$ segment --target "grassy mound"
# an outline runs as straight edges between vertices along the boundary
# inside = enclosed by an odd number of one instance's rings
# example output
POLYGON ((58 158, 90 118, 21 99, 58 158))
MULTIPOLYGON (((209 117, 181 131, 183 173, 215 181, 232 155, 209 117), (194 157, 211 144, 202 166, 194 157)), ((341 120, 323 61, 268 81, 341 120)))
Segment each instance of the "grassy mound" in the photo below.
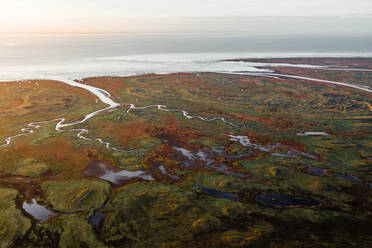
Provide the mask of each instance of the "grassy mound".
POLYGON ((11 174, 19 176, 34 177, 38 177, 42 175, 48 171, 49 170, 49 166, 40 163, 37 163, 33 164, 22 166, 18 168, 14 171, 11 174))
POLYGON ((137 183, 125 187, 119 190, 116 196, 106 209, 110 213, 104 229, 104 240, 108 245, 117 246, 121 245, 128 247, 178 247, 186 244, 190 247, 204 247, 210 245, 216 245, 216 242, 223 243, 221 240, 216 240, 215 236, 229 230, 236 223, 240 222, 242 217, 247 214, 243 204, 225 199, 213 199, 209 197, 201 197, 196 191, 188 191, 180 187, 155 183, 137 183))
POLYGON ((18 192, 13 189, 0 188, 0 247, 3 248, 11 246, 15 240, 26 233, 31 226, 30 220, 23 216, 21 211, 16 208, 15 201, 18 192))
POLYGON ((96 209, 102 206, 109 194, 110 185, 106 182, 93 180, 81 180, 79 181, 57 182, 47 182, 41 184, 41 188, 46 198, 53 206, 53 208, 59 211, 66 212, 87 211, 96 209))

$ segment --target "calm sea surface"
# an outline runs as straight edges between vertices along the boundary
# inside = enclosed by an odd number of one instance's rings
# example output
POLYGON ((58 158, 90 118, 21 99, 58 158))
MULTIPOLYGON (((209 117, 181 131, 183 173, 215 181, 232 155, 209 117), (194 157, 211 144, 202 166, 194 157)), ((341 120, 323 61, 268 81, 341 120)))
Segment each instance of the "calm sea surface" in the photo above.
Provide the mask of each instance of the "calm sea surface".
POLYGON ((217 60, 247 57, 282 57, 305 56, 372 56, 372 36, 337 37, 317 36, 256 36, 240 34, 218 33, 181 33, 177 34, 155 33, 131 33, 133 34, 100 35, 0 35, 0 80, 43 78, 51 78, 55 76, 61 76, 73 79, 94 76, 117 75, 128 75, 150 73, 161 73, 201 71, 231 72, 236 71, 255 71, 255 68, 248 64, 231 62, 222 62, 217 60))

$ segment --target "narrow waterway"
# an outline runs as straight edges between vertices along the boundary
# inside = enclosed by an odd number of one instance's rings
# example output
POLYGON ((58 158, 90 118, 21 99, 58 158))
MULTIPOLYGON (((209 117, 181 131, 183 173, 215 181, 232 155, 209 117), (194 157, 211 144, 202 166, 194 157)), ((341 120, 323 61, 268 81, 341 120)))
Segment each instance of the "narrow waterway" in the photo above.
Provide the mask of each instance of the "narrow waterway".
MULTIPOLYGON (((127 115, 131 111, 138 109, 155 108, 161 111, 172 112, 181 112, 185 118, 190 119, 194 118, 209 122, 219 120, 233 127, 237 125, 227 121, 224 117, 218 117, 208 118, 200 116, 192 116, 185 110, 173 110, 162 104, 145 106, 137 106, 132 103, 116 103, 111 97, 110 93, 102 89, 76 81, 59 77, 53 77, 49 80, 55 80, 69 85, 75 87, 81 88, 86 90, 98 97, 100 101, 108 105, 107 107, 100 109, 88 114, 78 121, 66 123, 66 119, 62 117, 50 120, 39 122, 30 122, 27 127, 21 129, 19 134, 5 138, 5 142, 0 147, 9 146, 14 138, 34 133, 35 129, 40 128, 40 125, 53 122, 57 122, 56 125, 55 130, 61 132, 70 131, 78 132, 77 137, 89 141, 95 141, 105 145, 108 149, 112 149, 118 151, 126 151, 118 148, 112 147, 111 143, 105 141, 99 138, 88 138, 87 135, 90 132, 86 129, 81 128, 79 129, 64 129, 66 128, 81 124, 101 113, 111 110, 117 109, 123 106, 129 106, 126 112, 127 115)), ((247 73, 242 72, 238 74, 265 77, 275 77, 280 78, 280 77, 321 82, 349 87, 371 93, 372 91, 369 87, 334 81, 291 75, 280 74, 268 72, 254 73, 247 72, 247 73)), ((321 66, 308 65, 282 64, 282 66, 288 66, 308 68, 325 69, 321 66)), ((240 141, 244 141, 245 137, 239 136, 229 137, 240 141)), ((266 147, 260 147, 256 146, 260 149, 266 149, 266 147)), ((339 70, 339 68, 330 68, 339 70)), ((281 64, 276 64, 274 65, 278 66, 281 64)), ((352 68, 348 68, 350 71, 352 68)), ((249 144, 254 146, 254 144, 249 144)))

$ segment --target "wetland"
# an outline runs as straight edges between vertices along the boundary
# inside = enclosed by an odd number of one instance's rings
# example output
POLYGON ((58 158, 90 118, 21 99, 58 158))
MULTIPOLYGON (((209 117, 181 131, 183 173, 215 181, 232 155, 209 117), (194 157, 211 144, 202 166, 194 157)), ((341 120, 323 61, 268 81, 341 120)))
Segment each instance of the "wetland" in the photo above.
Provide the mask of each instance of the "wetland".
POLYGON ((372 246, 372 190, 372 94, 368 74, 372 64, 372 59, 309 59, 244 60, 263 63, 267 73, 255 74, 202 72, 197 73, 152 74, 121 77, 95 77, 76 80, 57 78, 50 80, 27 80, 0 83, 0 247, 368 247, 372 246), (312 64, 307 67, 288 67, 288 63, 312 64), (296 77, 279 76, 289 74, 296 77))

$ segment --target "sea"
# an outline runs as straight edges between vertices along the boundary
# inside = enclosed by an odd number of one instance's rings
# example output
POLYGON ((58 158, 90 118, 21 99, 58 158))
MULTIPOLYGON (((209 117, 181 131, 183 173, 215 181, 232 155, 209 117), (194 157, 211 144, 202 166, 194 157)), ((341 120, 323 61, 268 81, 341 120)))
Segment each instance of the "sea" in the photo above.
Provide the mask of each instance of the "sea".
POLYGON ((138 33, 104 34, 23 35, 0 35, 0 80, 47 79, 58 77, 63 77, 67 79, 78 79, 99 76, 124 76, 157 73, 157 74, 183 72, 219 72, 223 73, 236 72, 260 72, 262 64, 233 61, 223 61, 227 59, 255 58, 312 57, 372 57, 372 36, 362 36, 293 35, 262 35, 256 36, 252 34, 223 32, 213 33, 138 33))

